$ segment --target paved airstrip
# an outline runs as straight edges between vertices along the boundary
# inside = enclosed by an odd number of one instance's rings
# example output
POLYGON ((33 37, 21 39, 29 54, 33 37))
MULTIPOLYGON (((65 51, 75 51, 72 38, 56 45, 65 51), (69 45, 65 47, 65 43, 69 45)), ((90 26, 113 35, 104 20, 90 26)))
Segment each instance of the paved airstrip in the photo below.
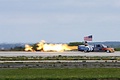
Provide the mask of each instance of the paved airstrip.
POLYGON ((118 51, 117 51, 113 53, 99 52, 91 52, 87 53, 81 52, 76 51, 75 53, 74 51, 68 52, 8 52, 10 51, 6 52, 2 51, 4 52, 0 52, 0 56, 11 57, 24 56, 28 57, 31 56, 35 57, 36 56, 47 57, 48 56, 52 57, 50 56, 57 56, 61 55, 62 56, 120 56, 120 52, 118 51))

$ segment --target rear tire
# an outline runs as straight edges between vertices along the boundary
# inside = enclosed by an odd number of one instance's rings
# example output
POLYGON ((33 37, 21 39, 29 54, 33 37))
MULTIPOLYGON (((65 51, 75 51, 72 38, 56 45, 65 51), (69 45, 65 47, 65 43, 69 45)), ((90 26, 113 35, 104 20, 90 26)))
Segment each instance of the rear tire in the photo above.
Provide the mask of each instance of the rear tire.
POLYGON ((84 50, 85 53, 90 52, 88 50, 84 50))

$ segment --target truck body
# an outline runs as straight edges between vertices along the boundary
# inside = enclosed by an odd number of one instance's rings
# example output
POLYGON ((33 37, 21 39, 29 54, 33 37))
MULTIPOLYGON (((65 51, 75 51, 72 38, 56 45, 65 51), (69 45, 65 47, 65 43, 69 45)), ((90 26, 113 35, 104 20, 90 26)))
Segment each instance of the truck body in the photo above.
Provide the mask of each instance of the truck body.
POLYGON ((90 45, 87 46, 83 45, 79 45, 78 47, 78 51, 91 52, 106 52, 111 53, 115 51, 114 48, 108 48, 110 47, 103 45, 105 44, 95 44, 94 46, 90 45))
POLYGON ((91 52, 93 51, 93 46, 89 45, 90 46, 80 45, 78 47, 78 51, 91 52))

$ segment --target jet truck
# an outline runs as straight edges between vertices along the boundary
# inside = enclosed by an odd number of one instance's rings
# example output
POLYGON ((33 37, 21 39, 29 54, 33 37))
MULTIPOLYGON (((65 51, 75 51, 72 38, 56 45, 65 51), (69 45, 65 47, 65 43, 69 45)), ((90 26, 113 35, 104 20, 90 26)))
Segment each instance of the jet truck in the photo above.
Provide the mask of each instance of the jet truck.
POLYGON ((113 53, 115 51, 114 48, 109 48, 111 47, 106 46, 103 44, 97 44, 93 45, 86 45, 88 46, 83 45, 79 45, 78 47, 78 51, 91 52, 102 52, 113 53))

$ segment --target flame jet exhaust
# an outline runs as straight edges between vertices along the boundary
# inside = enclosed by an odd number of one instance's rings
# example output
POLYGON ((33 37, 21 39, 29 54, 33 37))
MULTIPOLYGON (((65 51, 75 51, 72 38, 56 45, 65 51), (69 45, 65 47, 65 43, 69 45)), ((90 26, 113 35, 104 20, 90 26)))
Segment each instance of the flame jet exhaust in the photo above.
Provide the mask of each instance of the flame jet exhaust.
MULTIPOLYGON (((46 43, 46 41, 42 40, 37 44, 37 49, 35 50, 39 50, 45 52, 53 51, 58 52, 68 51, 73 50, 77 50, 78 47, 76 46, 69 46, 66 44, 52 44, 48 43, 50 44, 46 43)), ((29 50, 28 49, 32 49, 32 47, 30 45, 29 47, 25 47, 25 51, 29 50)), ((30 50, 30 51, 31 51, 32 50, 30 50)))
POLYGON ((25 51, 29 51, 34 52, 35 51, 32 46, 31 46, 27 44, 25 46, 25 51))

